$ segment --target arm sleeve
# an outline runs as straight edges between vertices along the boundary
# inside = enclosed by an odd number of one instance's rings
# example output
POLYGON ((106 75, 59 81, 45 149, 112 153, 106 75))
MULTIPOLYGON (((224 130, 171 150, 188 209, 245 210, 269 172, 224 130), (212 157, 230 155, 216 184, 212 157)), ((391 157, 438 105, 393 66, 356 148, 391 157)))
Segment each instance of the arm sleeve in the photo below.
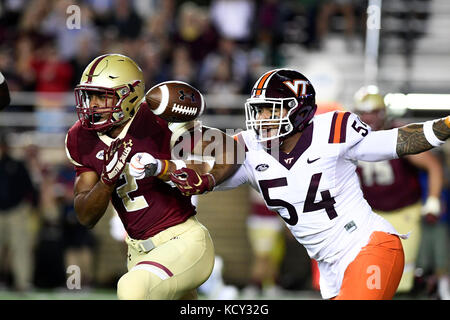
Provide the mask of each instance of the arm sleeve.
POLYGON ((359 160, 373 162, 398 158, 396 150, 398 132, 397 128, 388 130, 372 131, 370 127, 359 119, 355 114, 351 114, 347 126, 347 135, 348 139, 343 149, 343 156, 348 159, 353 160, 359 160))

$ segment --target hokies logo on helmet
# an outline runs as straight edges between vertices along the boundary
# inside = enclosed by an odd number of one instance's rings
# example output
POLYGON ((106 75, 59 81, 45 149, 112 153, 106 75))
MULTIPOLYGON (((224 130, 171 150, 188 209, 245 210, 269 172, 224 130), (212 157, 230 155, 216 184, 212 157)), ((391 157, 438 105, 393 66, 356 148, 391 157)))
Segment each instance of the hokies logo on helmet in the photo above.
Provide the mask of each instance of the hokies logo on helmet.
POLYGON ((302 80, 297 79, 293 80, 288 80, 283 82, 295 95, 297 97, 304 95, 306 95, 307 89, 307 85, 310 83, 306 80, 302 80))

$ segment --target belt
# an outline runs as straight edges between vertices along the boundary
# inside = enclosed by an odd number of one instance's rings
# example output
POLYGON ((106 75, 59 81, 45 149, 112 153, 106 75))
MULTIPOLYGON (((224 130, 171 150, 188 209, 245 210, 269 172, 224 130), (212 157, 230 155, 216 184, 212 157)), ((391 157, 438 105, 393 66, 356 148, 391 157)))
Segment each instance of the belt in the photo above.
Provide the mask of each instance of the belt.
POLYGON ((136 240, 129 237, 127 237, 127 242, 133 246, 139 253, 147 253, 149 252, 156 247, 156 246, 152 240, 153 239, 149 238, 145 240, 136 240))

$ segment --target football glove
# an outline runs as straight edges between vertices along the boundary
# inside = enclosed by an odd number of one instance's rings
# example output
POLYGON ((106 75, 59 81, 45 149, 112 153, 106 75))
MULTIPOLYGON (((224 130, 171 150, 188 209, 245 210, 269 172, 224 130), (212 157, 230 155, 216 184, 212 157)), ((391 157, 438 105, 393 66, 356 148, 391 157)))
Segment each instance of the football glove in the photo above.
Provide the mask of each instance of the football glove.
POLYGON ((130 161, 129 170, 130 175, 138 179, 142 179, 146 177, 154 176, 158 176, 165 169, 163 168, 166 164, 162 161, 154 158, 151 154, 144 152, 141 152, 134 154, 130 161))
POLYGON ((111 144, 104 152, 103 167, 101 175, 101 181, 105 184, 110 186, 115 184, 119 178, 124 169, 127 158, 131 151, 132 145, 132 140, 130 139, 126 142, 121 139, 115 139, 111 144))
POLYGON ((429 196, 426 201, 424 205, 422 207, 422 215, 428 224, 432 224, 436 223, 439 219, 439 218, 441 211, 441 206, 440 201, 437 197, 429 196))
POLYGON ((170 175, 170 179, 177 187, 183 195, 187 196, 201 194, 205 193, 212 190, 215 185, 215 180, 213 175, 209 173, 199 175, 195 170, 191 169, 185 167, 175 171, 170 175))

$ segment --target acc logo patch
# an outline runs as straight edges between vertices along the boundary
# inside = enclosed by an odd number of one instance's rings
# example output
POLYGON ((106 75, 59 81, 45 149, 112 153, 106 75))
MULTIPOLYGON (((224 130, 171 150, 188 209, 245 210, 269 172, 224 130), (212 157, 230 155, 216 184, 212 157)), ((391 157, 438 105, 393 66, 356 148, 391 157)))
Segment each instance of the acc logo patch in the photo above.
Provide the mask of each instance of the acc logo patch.
POLYGON ((100 150, 96 155, 96 158, 100 160, 103 160, 104 158, 104 150, 100 150))
POLYGON ((266 170, 270 167, 269 166, 268 164, 260 164, 256 166, 255 169, 257 171, 261 172, 266 170))

